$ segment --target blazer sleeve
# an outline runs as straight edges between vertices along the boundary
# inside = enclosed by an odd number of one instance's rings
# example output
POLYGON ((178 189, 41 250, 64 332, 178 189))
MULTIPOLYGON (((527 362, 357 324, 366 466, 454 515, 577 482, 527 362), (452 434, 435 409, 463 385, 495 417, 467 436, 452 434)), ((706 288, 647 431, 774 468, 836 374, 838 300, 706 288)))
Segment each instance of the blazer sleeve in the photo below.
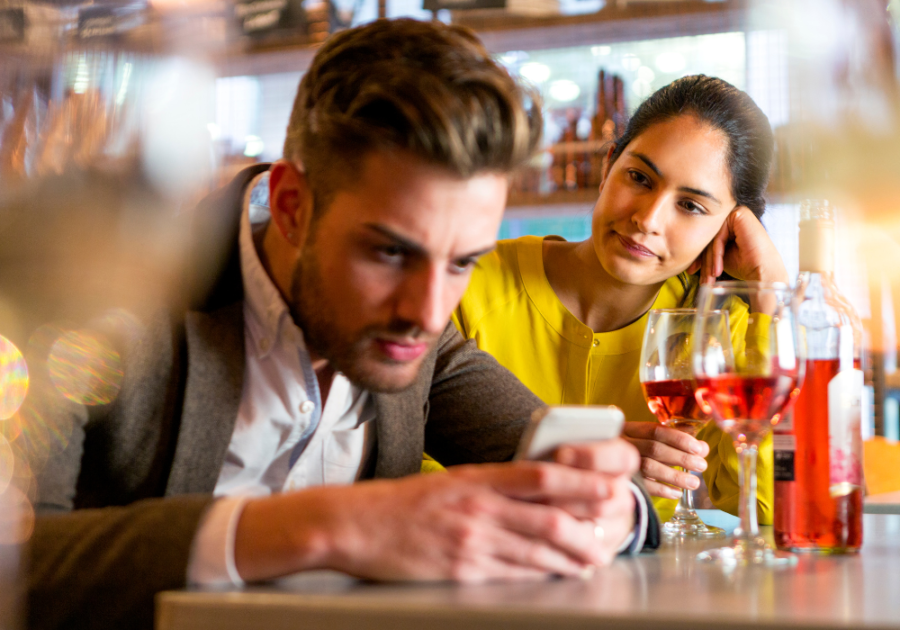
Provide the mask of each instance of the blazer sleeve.
POLYGON ((125 507, 77 510, 69 513, 38 516, 29 546, 28 597, 28 627, 35 629, 74 628, 153 628, 155 593, 186 587, 186 573, 194 535, 213 498, 207 495, 184 495, 177 497, 144 500, 125 507))

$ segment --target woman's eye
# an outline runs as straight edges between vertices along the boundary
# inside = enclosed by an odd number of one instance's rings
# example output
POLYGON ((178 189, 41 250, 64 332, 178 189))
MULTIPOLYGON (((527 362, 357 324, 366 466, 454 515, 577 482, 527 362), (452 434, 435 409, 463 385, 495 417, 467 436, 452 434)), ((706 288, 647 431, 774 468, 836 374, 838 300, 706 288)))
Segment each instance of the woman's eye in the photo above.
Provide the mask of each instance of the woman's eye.
POLYGON ((628 172, 631 179, 636 183, 643 186, 650 186, 650 181, 648 177, 639 171, 633 170, 628 171, 628 172))
POLYGON ((682 206, 688 213, 693 214, 706 214, 706 210, 701 206, 695 202, 688 200, 682 201, 682 206))

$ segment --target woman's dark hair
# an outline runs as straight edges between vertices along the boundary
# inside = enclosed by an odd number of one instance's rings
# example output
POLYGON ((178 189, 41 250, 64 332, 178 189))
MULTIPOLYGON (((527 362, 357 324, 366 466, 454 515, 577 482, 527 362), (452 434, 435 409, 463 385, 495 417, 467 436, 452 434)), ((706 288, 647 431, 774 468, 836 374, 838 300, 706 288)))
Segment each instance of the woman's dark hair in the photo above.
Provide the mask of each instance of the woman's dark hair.
POLYGON ((616 142, 610 161, 610 167, 629 143, 653 125, 686 114, 694 115, 700 120, 723 132, 728 138, 727 162, 731 178, 731 192, 737 203, 747 207, 759 218, 763 215, 766 206, 764 197, 773 157, 774 145, 773 133, 767 117, 747 94, 721 79, 702 75, 694 75, 681 78, 655 92, 639 106, 629 121, 623 134, 616 142))

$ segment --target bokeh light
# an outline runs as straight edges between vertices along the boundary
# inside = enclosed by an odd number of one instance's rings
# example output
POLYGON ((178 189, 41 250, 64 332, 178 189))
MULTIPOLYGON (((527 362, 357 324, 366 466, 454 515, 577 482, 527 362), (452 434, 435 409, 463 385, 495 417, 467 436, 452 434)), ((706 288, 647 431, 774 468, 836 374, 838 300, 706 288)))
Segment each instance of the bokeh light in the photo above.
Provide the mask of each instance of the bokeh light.
MULTIPOLYGON (((37 470, 42 469, 49 457, 62 451, 67 447, 75 419, 70 408, 66 409, 64 404, 58 404, 51 397, 46 397, 41 405, 37 400, 33 406, 29 400, 18 414, 22 427, 22 432, 19 438, 14 444, 18 452, 37 470)), ((61 403, 63 398, 57 398, 61 403)))
POLYGON ((14 467, 13 474, 10 485, 15 487, 21 492, 33 503, 37 500, 37 483, 36 478, 32 469, 25 457, 16 447, 18 445, 13 445, 14 459, 14 467))
POLYGON ((0 421, 5 420, 15 414, 24 401, 28 390, 29 381, 27 367, 23 355, 15 345, 4 337, 0 336, 0 421))
POLYGON ((17 413, 4 421, 0 421, 0 436, 1 436, 10 443, 14 442, 22 433, 22 428, 19 414, 17 413))
POLYGON ((10 545, 24 543, 29 539, 34 529, 35 513, 32 505, 26 496, 14 485, 10 485, 5 492, 0 493, 0 545, 10 545))
POLYGON ((82 331, 68 331, 58 338, 51 348, 47 363, 50 378, 59 393, 71 401, 89 406, 108 404, 116 398, 120 389, 124 375, 120 356, 105 337, 97 333, 82 331))
POLYGON ((0 494, 6 491, 12 479, 15 469, 15 460, 12 448, 6 438, 0 437, 0 494))
POLYGON ((44 324, 36 329, 31 335, 28 341, 28 349, 29 357, 37 357, 41 360, 45 360, 48 355, 53 344, 70 328, 59 324, 44 324))

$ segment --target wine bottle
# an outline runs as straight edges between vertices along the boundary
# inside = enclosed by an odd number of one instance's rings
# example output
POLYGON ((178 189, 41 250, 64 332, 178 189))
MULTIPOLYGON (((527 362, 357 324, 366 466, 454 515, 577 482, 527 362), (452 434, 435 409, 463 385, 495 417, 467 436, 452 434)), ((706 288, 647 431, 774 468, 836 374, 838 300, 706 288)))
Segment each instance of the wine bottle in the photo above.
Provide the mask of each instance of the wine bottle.
POLYGON ((862 544, 862 520, 863 506, 861 444, 861 402, 863 379, 860 362, 862 334, 858 316, 836 286, 834 276, 834 208, 826 201, 803 201, 800 214, 800 273, 797 289, 800 298, 798 322, 804 327, 807 347, 806 377, 792 413, 775 426, 774 444, 775 456, 775 542, 779 548, 797 552, 849 553, 858 551, 862 544))

